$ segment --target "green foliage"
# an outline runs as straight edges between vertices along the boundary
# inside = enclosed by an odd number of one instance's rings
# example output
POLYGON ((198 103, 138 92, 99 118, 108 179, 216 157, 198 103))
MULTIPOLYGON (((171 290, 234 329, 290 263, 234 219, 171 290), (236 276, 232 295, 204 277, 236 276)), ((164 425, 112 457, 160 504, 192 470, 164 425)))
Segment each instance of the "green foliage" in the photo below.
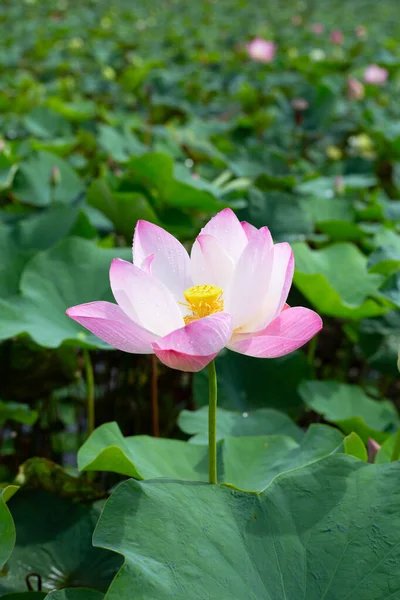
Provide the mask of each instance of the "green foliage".
POLYGON ((92 547, 91 541, 92 533, 102 505, 83 505, 41 490, 33 491, 21 491, 10 501, 10 508, 15 522, 17 533, 17 542, 13 553, 7 565, 7 574, 0 579, 0 593, 21 592, 26 589, 25 578, 31 573, 39 573, 43 591, 50 591, 71 585, 75 587, 88 587, 104 591, 109 583, 120 563, 118 557, 92 547))
MULTIPOLYGON (((216 366, 218 378, 218 406, 228 409, 244 412, 267 406, 292 412, 297 412, 301 401, 297 391, 299 382, 311 374, 304 353, 296 352, 274 361, 262 361, 258 359, 230 352, 220 354, 216 360, 216 366)), ((197 406, 204 406, 208 401, 208 380, 207 371, 204 370, 194 375, 194 398, 197 406)))
POLYGON ((318 312, 331 316, 358 319, 384 314, 387 310, 376 301, 368 298, 377 294, 377 290, 383 281, 382 275, 369 273, 367 269, 367 260, 355 246, 348 244, 337 244, 318 251, 311 250, 304 244, 293 244, 297 269, 294 279, 295 284, 318 312))
POLYGON ((398 97, 400 60, 398 6, 394 0, 384 2, 336 0, 329 2, 250 2, 242 0, 184 2, 130 1, 4 0, 0 5, 0 468, 0 600, 122 600, 193 599, 380 600, 399 597, 399 462, 392 462, 398 426, 398 356, 400 341, 400 135, 398 97), (115 352, 64 314, 69 306, 97 300, 113 301, 107 272, 114 256, 130 260, 133 231, 139 219, 151 221, 178 237, 188 249, 206 221, 227 205, 256 227, 268 226, 276 242, 290 242, 295 254, 294 282, 287 303, 316 310, 324 318, 324 330, 306 347, 279 359, 261 360, 225 351, 218 356, 217 456, 219 485, 208 485, 208 380, 206 370, 191 376, 169 370, 147 358, 115 352), (349 79, 363 80, 366 67, 375 63, 389 72, 384 85, 365 84, 359 99, 349 97, 349 79), (247 43, 258 36, 276 43, 276 56, 271 63, 253 61, 248 54, 247 43), (95 402, 97 429, 87 437, 88 398, 95 402), (157 390, 161 438, 148 435, 157 431, 154 407, 157 390), (366 464, 372 443, 380 443, 374 465, 366 464), (335 45, 329 34, 342 27, 344 42, 335 45), (323 23, 325 33, 314 33, 315 23, 323 23), (89 385, 92 364, 95 386, 89 385))
POLYGON ((71 237, 64 240, 56 247, 38 254, 30 261, 23 273, 20 284, 21 295, 14 298, 12 302, 4 301, 0 310, 2 322, 1 333, 2 339, 21 333, 27 333, 40 345, 55 348, 64 343, 77 346, 106 348, 107 346, 67 317, 64 313, 68 307, 81 303, 100 299, 111 300, 112 296, 109 288, 108 273, 110 262, 116 255, 127 260, 131 255, 130 249, 101 249, 91 242, 71 237))
POLYGON ((6 503, 18 490, 17 486, 10 485, 1 490, 0 503, 0 568, 2 568, 8 559, 12 552, 14 547, 16 538, 15 527, 13 519, 9 509, 6 503))
MULTIPOLYGON (((227 409, 217 408, 217 441, 228 436, 233 437, 255 436, 260 435, 267 435, 272 433, 289 436, 297 441, 301 441, 303 434, 302 430, 294 424, 292 420, 286 415, 273 409, 260 409, 253 412, 238 413, 225 410, 227 409)), ((208 440, 208 407, 203 407, 196 411, 189 411, 185 410, 180 413, 178 420, 178 424, 182 431, 192 436, 189 442, 197 444, 207 444, 208 440)))
MULTIPOLYGON (((133 477, 137 479, 153 479, 162 478, 201 481, 208 481, 208 446, 175 440, 162 439, 143 436, 123 437, 116 423, 108 423, 98 428, 81 448, 78 454, 78 463, 81 470, 109 471, 133 477)), ((218 480, 241 490, 260 491, 266 488, 276 475, 316 461, 332 453, 342 450, 342 435, 335 429, 325 426, 313 425, 308 431, 300 443, 285 435, 248 435, 244 437, 233 437, 227 436, 220 442, 218 450, 218 480)))
POLYGON ((388 436, 399 424, 399 417, 395 406, 388 400, 377 401, 367 396, 361 388, 331 381, 320 382, 315 380, 301 383, 299 391, 306 405, 325 417, 327 421, 337 424, 345 433, 349 434, 353 431, 357 433, 366 445, 369 436, 379 442, 383 442, 388 436))
POLYGON ((260 495, 245 494, 223 487, 181 482, 125 482, 119 486, 106 505, 94 535, 94 544, 125 555, 124 565, 108 591, 107 598, 130 598, 133 590, 138 588, 142 597, 154 600, 169 597, 192 599, 199 598, 199 589, 203 594, 249 599, 266 597, 279 598, 283 594, 292 599, 305 595, 312 600, 328 595, 335 600, 350 594, 353 599, 372 600, 376 597, 389 595, 400 585, 399 574, 391 568, 399 558, 398 531, 399 524, 397 480, 399 465, 367 465, 350 457, 336 456, 279 477, 260 495), (168 539, 169 543, 161 546, 160 539, 168 539))
POLYGON ((66 589, 52 592, 46 596, 50 600, 100 600, 105 597, 101 592, 84 588, 69 588, 71 589, 66 589))

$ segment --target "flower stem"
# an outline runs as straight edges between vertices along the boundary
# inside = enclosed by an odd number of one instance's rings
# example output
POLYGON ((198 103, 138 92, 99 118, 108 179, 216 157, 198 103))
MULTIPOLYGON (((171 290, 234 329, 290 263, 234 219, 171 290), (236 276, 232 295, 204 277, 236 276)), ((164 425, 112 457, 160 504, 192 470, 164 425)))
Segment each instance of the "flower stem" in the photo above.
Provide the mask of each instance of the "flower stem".
POLYGON ((95 394, 94 377, 93 368, 91 360, 89 351, 85 348, 83 352, 85 367, 86 378, 87 398, 87 436, 89 437, 95 428, 95 394))
POLYGON ((216 421, 217 399, 217 382, 215 362, 211 361, 208 366, 209 384, 209 408, 208 431, 209 459, 209 481, 212 485, 217 483, 217 455, 216 432, 216 421))
POLYGON ((391 462, 397 461, 399 459, 400 455, 400 428, 399 428, 396 435, 394 444, 391 457, 391 462))
POLYGON ((159 413, 158 390, 158 373, 157 358, 154 353, 151 357, 151 392, 152 414, 152 419, 153 437, 159 437, 160 434, 159 429, 159 413))

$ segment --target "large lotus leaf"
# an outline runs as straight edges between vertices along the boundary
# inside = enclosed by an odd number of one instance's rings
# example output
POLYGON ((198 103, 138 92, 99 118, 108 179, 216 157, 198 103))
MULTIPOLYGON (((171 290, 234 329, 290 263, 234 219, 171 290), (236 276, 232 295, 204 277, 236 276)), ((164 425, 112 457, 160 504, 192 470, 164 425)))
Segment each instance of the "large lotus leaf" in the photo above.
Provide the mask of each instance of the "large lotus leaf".
POLYGON ((367 265, 367 259, 353 244, 336 244, 320 250, 311 250, 305 243, 295 243, 293 247, 296 263, 294 282, 297 287, 312 304, 317 311, 323 314, 336 317, 359 319, 384 314, 388 310, 370 296, 376 296, 379 287, 384 279, 383 275, 368 272, 367 265))
POLYGON ((399 597, 400 573, 396 566, 400 559, 399 529, 400 525, 398 478, 400 474, 400 464, 370 465, 346 456, 333 456, 309 466, 280 475, 262 494, 243 493, 225 487, 183 482, 139 482, 132 480, 122 483, 107 502, 94 534, 94 545, 112 550, 125 556, 125 563, 108 590, 107 600, 127 600, 139 593, 141 600, 164 600, 168 598, 187 600, 219 599, 256 600, 300 600, 374 600, 399 597))
POLYGON ((98 300, 112 300, 108 275, 110 263, 115 256, 127 259, 131 258, 131 251, 125 248, 111 249, 100 248, 90 241, 71 237, 60 242, 58 246, 37 254, 24 269, 20 284, 22 297, 7 301, 0 302, 0 340, 26 332, 40 345, 54 348, 63 343, 92 347, 105 348, 109 347, 66 316, 65 312, 68 307, 78 304, 98 300))
MULTIPOLYGON (((165 478, 198 481, 208 481, 208 446, 193 445, 186 442, 143 436, 123 437, 116 423, 108 423, 98 428, 84 444, 78 454, 78 466, 82 470, 112 471, 139 479, 165 478)), ((237 437, 226 437, 219 443, 218 454, 218 471, 219 481, 240 489, 255 491, 262 491, 277 474, 318 460, 334 452, 342 450, 342 433, 332 428, 320 425, 313 425, 308 431, 300 445, 291 438, 281 435, 237 437)))
MULTIPOLYGON (((284 413, 271 409, 260 409, 253 412, 240 413, 226 410, 221 408, 217 408, 217 441, 227 436, 236 437, 268 435, 273 434, 286 435, 291 437, 297 441, 301 440, 303 436, 303 431, 284 413)), ((183 410, 180 414, 178 420, 178 424, 181 430, 192 436, 189 442, 199 444, 207 444, 208 440, 208 407, 205 406, 196 411, 183 410)))
POLYGON ((202 211, 216 211, 222 209, 226 205, 219 202, 211 193, 207 191, 180 181, 174 176, 174 166, 172 158, 168 154, 154 153, 149 153, 136 158, 131 159, 127 164, 130 174, 129 182, 139 190, 146 189, 152 194, 156 207, 168 206, 181 208, 198 209, 202 211))
POLYGON ((26 591, 25 577, 31 573, 37 573, 41 577, 42 590, 47 592, 64 587, 87 587, 102 591, 106 590, 108 585, 120 564, 119 558, 92 547, 92 534, 103 504, 83 505, 41 490, 35 491, 21 491, 8 503, 16 525, 17 539, 13 554, 8 562, 8 573, 0 579, 0 593, 26 591))
MULTIPOLYGON (((262 360, 227 351, 218 356, 216 360, 216 366, 218 378, 218 405, 223 408, 245 412, 251 411, 263 407, 271 407, 290 412, 298 412, 301 400, 297 392, 298 385, 301 380, 310 376, 310 370, 305 354, 299 351, 278 359, 262 360)), ((206 369, 194 375, 194 398, 197 406, 203 406, 208 404, 208 374, 206 369)))
POLYGON ((70 589, 59 590, 52 592, 45 597, 49 600, 100 600, 104 598, 104 594, 98 591, 85 588, 68 588, 70 589))
POLYGON ((400 423, 397 411, 393 403, 388 400, 377 401, 370 398, 359 386, 343 384, 333 381, 305 381, 300 386, 299 391, 306 405, 323 416, 327 421, 337 424, 345 433, 349 434, 353 431, 359 435, 366 445, 370 437, 381 443, 387 438, 391 431, 398 427, 400 423))
POLYGON ((158 218, 149 203, 145 195, 137 192, 116 192, 111 190, 105 180, 95 180, 89 188, 87 195, 87 201, 89 205, 101 211, 113 224, 117 233, 122 234, 128 243, 132 242, 134 229, 138 220, 143 219, 154 223, 158 223, 158 218))
POLYGON ((70 165, 65 161, 56 155, 46 152, 38 152, 36 155, 21 163, 15 177, 13 185, 13 193, 21 202, 39 207, 48 206, 53 202, 59 202, 64 204, 68 204, 76 200, 83 190, 83 185, 78 176, 70 165), (59 175, 59 179, 56 184, 53 180, 54 169, 58 169, 59 175))
MULTIPOLYGON (((283 448, 282 442, 278 443, 273 439, 281 436, 255 437, 241 438, 225 438, 222 443, 223 459, 223 466, 220 481, 245 491, 260 492, 268 487, 275 477, 285 472, 308 465, 337 452, 344 452, 343 437, 339 431, 329 426, 312 424, 299 445, 293 443, 291 449, 288 444, 283 448)), ((354 455, 350 450, 345 453, 354 455)))
POLYGON ((15 544, 16 536, 14 521, 7 504, 6 504, 19 488, 13 485, 9 485, 1 490, 0 499, 0 569, 2 568, 8 559, 12 552, 15 544))

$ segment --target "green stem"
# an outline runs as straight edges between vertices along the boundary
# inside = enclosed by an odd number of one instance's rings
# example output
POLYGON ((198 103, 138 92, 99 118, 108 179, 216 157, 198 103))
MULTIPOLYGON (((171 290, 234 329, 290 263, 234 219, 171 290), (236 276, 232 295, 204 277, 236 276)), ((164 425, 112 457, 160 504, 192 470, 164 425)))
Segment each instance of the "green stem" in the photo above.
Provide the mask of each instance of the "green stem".
POLYGON ((396 435, 392 453, 391 458, 391 462, 396 461, 399 459, 400 455, 400 428, 399 428, 396 435))
POLYGON ((211 361, 208 366, 209 386, 209 415, 208 424, 209 428, 208 433, 209 457, 209 481, 212 485, 217 483, 217 455, 216 432, 216 421, 217 399, 217 382, 215 362, 211 361))
POLYGON ((87 398, 87 436, 89 437, 95 428, 95 394, 94 377, 93 368, 91 360, 89 351, 85 348, 83 352, 85 367, 86 378, 87 398))

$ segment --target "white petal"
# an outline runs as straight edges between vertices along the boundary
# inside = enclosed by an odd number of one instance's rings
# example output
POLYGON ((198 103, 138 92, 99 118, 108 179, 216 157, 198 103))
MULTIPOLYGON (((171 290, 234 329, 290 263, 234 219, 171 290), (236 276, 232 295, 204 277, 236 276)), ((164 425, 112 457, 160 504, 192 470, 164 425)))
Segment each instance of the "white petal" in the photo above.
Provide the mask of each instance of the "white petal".
POLYGON ((208 235, 200 234, 193 245, 191 253, 191 272, 194 285, 199 285, 203 284, 219 286, 224 291, 232 277, 234 270, 234 262, 222 245, 215 237, 208 235))
POLYGON ((122 310, 134 321, 150 331, 160 336, 164 336, 174 330, 184 326, 183 318, 179 307, 173 296, 165 286, 151 275, 130 263, 120 259, 113 259, 110 270, 110 283, 115 298, 122 310))
POLYGON ((246 234, 241 224, 236 216, 231 209, 227 208, 220 212, 208 222, 201 232, 201 234, 205 234, 213 236, 219 241, 235 263, 236 263, 242 253, 248 242, 246 234))
POLYGON ((139 220, 136 225, 133 244, 133 262, 135 266, 141 267, 148 256, 153 254, 154 257, 151 263, 151 274, 165 285, 177 298, 181 298, 183 291, 192 285, 190 277, 190 262, 188 254, 183 245, 173 236, 160 227, 146 221, 139 220))
POLYGON ((257 312, 260 308, 264 300, 268 289, 272 267, 272 252, 273 244, 271 236, 267 228, 264 227, 251 239, 242 254, 238 262, 230 285, 225 296, 225 311, 233 315, 233 327, 236 329, 246 324, 257 312))
POLYGON ((263 303, 257 314, 242 328, 241 332, 254 332, 263 329, 275 318, 279 315, 286 301, 292 282, 294 267, 294 261, 293 252, 289 244, 285 242, 274 245, 273 250, 273 262, 271 276, 268 290, 263 303))

